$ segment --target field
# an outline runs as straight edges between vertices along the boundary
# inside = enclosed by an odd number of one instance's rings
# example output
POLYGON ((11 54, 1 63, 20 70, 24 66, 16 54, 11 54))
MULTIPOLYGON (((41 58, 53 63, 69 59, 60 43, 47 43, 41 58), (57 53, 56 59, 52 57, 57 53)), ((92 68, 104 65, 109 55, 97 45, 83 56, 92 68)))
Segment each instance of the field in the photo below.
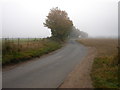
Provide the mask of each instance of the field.
POLYGON ((116 39, 82 39, 80 40, 79 41, 79 42, 89 47, 92 47, 96 48, 97 54, 92 67, 91 76, 93 82, 93 86, 96 88, 119 88, 118 77, 118 65, 119 67, 118 60, 118 40, 116 39))
POLYGON ((5 65, 13 63, 17 63, 23 61, 28 60, 35 57, 39 57, 44 54, 46 54, 57 49, 61 47, 61 44, 52 40, 48 39, 41 39, 31 38, 27 39, 23 38, 13 39, 8 39, 6 38, 2 40, 2 64, 5 65))

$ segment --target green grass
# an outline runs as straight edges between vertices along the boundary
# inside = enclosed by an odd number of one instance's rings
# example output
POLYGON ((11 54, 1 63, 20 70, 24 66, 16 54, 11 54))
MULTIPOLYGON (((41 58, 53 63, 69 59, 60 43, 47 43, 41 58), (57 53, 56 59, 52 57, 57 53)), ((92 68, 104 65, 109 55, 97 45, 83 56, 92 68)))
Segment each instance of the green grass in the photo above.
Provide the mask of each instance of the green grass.
POLYGON ((53 51, 60 48, 61 46, 61 44, 57 42, 50 40, 46 39, 44 40, 40 40, 35 42, 33 41, 29 42, 30 45, 27 47, 26 48, 27 41, 25 44, 25 42, 20 44, 21 48, 20 47, 18 52, 18 48, 17 44, 12 44, 11 46, 11 43, 4 43, 8 45, 4 45, 3 49, 2 47, 3 51, 2 62, 3 65, 7 65, 12 63, 16 63, 31 59, 31 58, 38 57, 42 56, 43 55, 53 51))
POLYGON ((2 61, 2 39, 0 37, 0 65, 2 61))
POLYGON ((93 85, 97 88, 118 88, 119 87, 118 78, 118 68, 117 64, 112 64, 111 61, 112 63, 114 59, 112 58, 114 57, 98 57, 96 58, 95 59, 93 65, 93 67, 91 75, 93 81, 93 85))
POLYGON ((118 40, 116 39, 83 39, 79 40, 79 42, 87 46, 91 47, 95 47, 97 51, 97 55, 95 59, 94 60, 93 67, 92 65, 91 77, 93 81, 93 86, 96 88, 119 88, 118 75, 118 65, 119 67, 118 60, 118 48, 117 50, 118 44, 118 40))

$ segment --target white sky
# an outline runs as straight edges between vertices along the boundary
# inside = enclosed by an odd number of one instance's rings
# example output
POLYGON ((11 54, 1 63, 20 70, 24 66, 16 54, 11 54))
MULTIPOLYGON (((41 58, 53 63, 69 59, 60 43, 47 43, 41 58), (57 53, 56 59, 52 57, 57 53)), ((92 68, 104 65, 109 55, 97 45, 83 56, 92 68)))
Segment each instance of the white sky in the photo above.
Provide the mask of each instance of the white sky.
MULTIPOLYGON (((91 36, 96 37, 94 36, 99 36, 112 37, 117 36, 118 32, 118 1, 120 0, 1 0, 2 2, 0 5, 0 29, 3 29, 2 30, 2 36, 5 37, 46 37, 51 35, 51 33, 49 29, 45 27, 44 28, 43 22, 45 22, 45 19, 49 12, 52 7, 58 7, 62 10, 65 10, 68 14, 68 15, 73 22, 74 26, 75 26, 82 31, 84 31, 88 33, 91 36)), ((0 31, 1 34, 1 30, 0 31)))

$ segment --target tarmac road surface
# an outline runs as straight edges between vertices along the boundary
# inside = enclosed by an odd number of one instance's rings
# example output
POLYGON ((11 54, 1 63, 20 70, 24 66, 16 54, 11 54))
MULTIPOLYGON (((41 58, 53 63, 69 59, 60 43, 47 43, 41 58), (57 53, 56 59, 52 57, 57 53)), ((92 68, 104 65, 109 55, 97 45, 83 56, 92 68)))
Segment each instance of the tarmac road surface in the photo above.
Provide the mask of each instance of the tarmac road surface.
POLYGON ((2 76, 3 74, 2 78, 3 82, 2 83, 3 88, 57 88, 65 79, 68 75, 74 68, 77 64, 79 64, 82 59, 86 56, 87 52, 87 48, 80 44, 74 40, 70 40, 67 45, 66 45, 62 48, 56 51, 51 54, 44 56, 40 58, 35 59, 23 64, 19 65, 12 69, 11 70, 3 71, 2 76))

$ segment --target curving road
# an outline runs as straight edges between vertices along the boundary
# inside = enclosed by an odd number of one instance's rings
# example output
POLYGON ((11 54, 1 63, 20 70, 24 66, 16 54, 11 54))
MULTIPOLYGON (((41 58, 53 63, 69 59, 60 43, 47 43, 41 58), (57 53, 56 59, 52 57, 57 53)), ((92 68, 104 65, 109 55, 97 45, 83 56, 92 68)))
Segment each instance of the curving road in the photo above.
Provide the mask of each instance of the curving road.
POLYGON ((40 58, 36 60, 29 61, 29 62, 22 64, 10 70, 4 71, 3 72, 3 88, 56 88, 64 81, 67 76, 82 59, 87 53, 87 48, 82 45, 78 43, 73 40, 70 40, 66 46, 49 55, 48 55, 45 57, 40 58))

